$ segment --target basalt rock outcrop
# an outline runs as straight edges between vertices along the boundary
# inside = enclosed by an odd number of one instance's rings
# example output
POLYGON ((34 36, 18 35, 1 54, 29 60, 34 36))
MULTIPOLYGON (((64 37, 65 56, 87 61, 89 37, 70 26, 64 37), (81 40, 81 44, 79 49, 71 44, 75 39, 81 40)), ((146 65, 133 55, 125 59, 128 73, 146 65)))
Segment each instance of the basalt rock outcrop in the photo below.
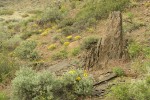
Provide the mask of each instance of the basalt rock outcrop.
POLYGON ((122 15, 120 11, 115 11, 111 13, 108 20, 109 20, 108 27, 106 31, 106 33, 105 37, 99 39, 99 41, 97 43, 91 44, 90 48, 85 51, 86 52, 84 56, 83 57, 83 65, 85 69, 87 69, 95 67, 102 67, 107 66, 108 63, 113 60, 117 60, 124 59, 124 60, 128 59, 127 44, 127 39, 125 39, 125 37, 122 31, 122 15))

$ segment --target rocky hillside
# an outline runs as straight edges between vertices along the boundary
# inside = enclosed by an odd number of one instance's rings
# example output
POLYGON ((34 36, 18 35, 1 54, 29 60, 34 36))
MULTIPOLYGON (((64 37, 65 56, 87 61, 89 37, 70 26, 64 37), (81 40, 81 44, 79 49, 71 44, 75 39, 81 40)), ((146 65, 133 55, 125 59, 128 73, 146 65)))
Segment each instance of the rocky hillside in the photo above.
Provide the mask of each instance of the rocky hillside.
POLYGON ((118 100, 149 100, 150 94, 149 90, 150 86, 149 83, 150 77, 149 75, 150 61, 150 4, 149 0, 70 0, 0 0, 0 91, 0 100, 74 100, 111 100, 109 99, 118 100))

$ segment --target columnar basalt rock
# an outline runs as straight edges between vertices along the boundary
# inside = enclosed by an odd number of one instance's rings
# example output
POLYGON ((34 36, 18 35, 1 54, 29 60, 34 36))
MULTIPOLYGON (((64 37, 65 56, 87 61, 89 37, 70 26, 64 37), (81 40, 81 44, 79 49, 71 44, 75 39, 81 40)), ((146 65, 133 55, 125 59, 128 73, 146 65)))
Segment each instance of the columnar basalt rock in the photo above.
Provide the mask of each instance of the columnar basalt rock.
POLYGON ((103 38, 99 39, 98 43, 94 44, 91 44, 91 45, 90 49, 86 50, 86 53, 83 58, 84 58, 84 65, 82 65, 86 68, 84 69, 88 69, 95 66, 106 66, 109 62, 110 60, 123 59, 128 59, 127 45, 127 41, 124 36, 122 30, 122 15, 120 11, 115 11, 111 13, 108 20, 109 20, 108 28, 107 28, 106 32, 106 36, 103 38))

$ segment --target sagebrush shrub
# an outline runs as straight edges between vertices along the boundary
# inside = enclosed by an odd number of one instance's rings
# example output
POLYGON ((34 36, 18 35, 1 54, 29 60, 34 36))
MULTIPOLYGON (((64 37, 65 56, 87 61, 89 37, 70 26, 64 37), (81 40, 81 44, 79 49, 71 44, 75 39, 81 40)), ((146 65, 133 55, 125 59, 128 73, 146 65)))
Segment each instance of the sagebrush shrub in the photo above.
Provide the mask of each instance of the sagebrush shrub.
POLYGON ((128 5, 130 1, 128 0, 98 0, 92 1, 94 0, 91 0, 87 1, 83 8, 79 11, 75 18, 76 20, 76 21, 73 26, 77 28, 75 29, 79 29, 81 30, 85 29, 85 28, 93 25, 96 24, 96 21, 104 18, 107 18, 110 12, 115 11, 119 11, 117 10, 121 11, 128 5))
POLYGON ((93 82, 92 78, 88 75, 86 71, 78 70, 72 70, 68 72, 63 75, 63 88, 64 92, 63 93, 65 94, 63 94, 65 97, 65 99, 72 100, 73 98, 77 98, 79 96, 86 96, 91 94, 93 87, 93 82))
POLYGON ((75 21, 73 18, 69 18, 62 20, 59 24, 59 28, 63 28, 67 26, 72 26, 75 21))
POLYGON ((33 49, 35 49, 37 45, 35 41, 28 40, 23 42, 20 44, 21 45, 17 47, 14 52, 16 56, 22 59, 25 59, 34 60, 38 59, 38 53, 33 49))
POLYGON ((75 28, 71 26, 67 26, 62 29, 62 33, 66 36, 73 34, 75 32, 76 32, 75 28))
POLYGON ((25 40, 31 36, 32 36, 32 32, 25 32, 27 33, 23 33, 21 36, 21 38, 25 40))
POLYGON ((22 69, 16 73, 16 78, 12 81, 13 93, 13 97, 11 97, 15 100, 74 100, 78 100, 78 97, 81 96, 86 96, 91 94, 93 87, 93 83, 92 79, 85 71, 77 70, 72 70, 66 73, 60 77, 57 77, 50 72, 46 71, 41 73, 37 73, 29 68, 24 68, 22 69))
POLYGON ((55 79, 52 74, 47 72, 41 73, 37 73, 29 68, 24 68, 19 71, 18 71, 16 75, 17 77, 13 80, 12 84, 13 88, 13 99, 20 100, 39 100, 44 99, 51 100, 53 97, 52 91, 55 85, 59 86, 57 85, 59 84, 55 84, 55 80, 53 79, 55 79))
POLYGON ((20 43, 22 41, 20 37, 19 36, 15 36, 11 38, 4 41, 2 44, 4 48, 10 51, 13 51, 20 43))
POLYGON ((48 8, 44 11, 46 12, 43 12, 41 16, 41 21, 43 22, 47 22, 45 23, 50 22, 55 23, 63 19, 63 13, 57 8, 53 8, 55 7, 51 8, 48 8))

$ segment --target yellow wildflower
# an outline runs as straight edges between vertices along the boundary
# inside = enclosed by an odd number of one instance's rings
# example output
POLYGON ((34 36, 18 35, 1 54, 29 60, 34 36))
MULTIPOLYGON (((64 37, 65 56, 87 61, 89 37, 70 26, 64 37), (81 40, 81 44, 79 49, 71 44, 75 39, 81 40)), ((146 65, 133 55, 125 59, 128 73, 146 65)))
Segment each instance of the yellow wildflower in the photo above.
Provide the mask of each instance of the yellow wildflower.
POLYGON ((81 36, 77 36, 73 39, 78 40, 82 39, 81 38, 81 36))
POLYGON ((53 50, 56 49, 56 44, 52 44, 49 46, 48 47, 49 50, 53 50))
POLYGON ((87 77, 89 75, 86 73, 84 73, 84 77, 87 77))
POLYGON ((69 40, 72 40, 72 35, 65 37, 69 40))
POLYGON ((81 80, 81 77, 77 77, 76 80, 79 81, 81 80))
POLYGON ((65 41, 64 46, 68 46, 70 43, 71 42, 66 42, 65 41))
POLYGON ((68 74, 73 74, 77 71, 74 70, 72 70, 68 72, 70 73, 68 74))
POLYGON ((48 28, 40 35, 45 36, 51 31, 51 28, 48 28))
POLYGON ((92 28, 87 28, 88 32, 93 33, 94 31, 94 29, 92 28))

